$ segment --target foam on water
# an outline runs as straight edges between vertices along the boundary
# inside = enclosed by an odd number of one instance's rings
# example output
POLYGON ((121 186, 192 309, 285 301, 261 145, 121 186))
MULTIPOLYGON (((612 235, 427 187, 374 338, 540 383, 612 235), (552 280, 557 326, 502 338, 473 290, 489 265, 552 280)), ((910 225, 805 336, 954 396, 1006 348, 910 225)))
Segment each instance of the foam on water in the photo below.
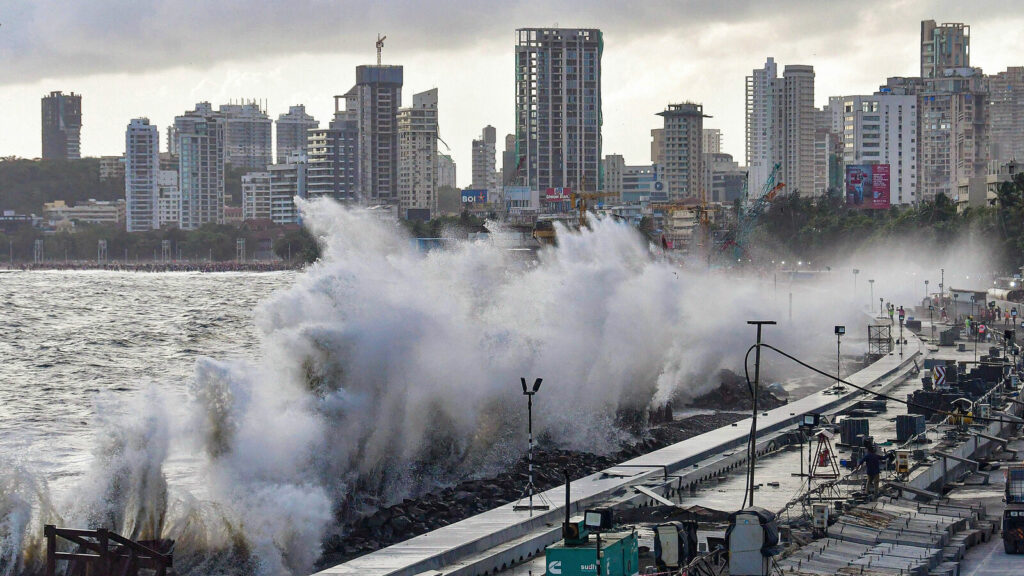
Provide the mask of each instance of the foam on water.
MULTIPOLYGON (((337 513, 354 513, 502 467, 522 455, 525 412, 518 379, 545 378, 535 406, 535 430, 545 441, 559 447, 609 453, 630 435, 615 424, 617 414, 699 394, 715 384, 719 368, 741 369, 741 357, 754 338, 745 320, 779 317, 785 305, 761 278, 685 270, 665 262, 630 227, 598 218, 582 233, 559 229, 559 247, 542 250, 536 263, 524 263, 507 249, 500 233, 493 242, 455 243, 449 249, 421 254, 398 228, 370 214, 322 201, 300 203, 307 224, 324 243, 323 258, 292 285, 260 304, 255 314, 263 351, 258 361, 200 358, 189 386, 188 419, 179 427, 169 415, 177 397, 151 388, 126 410, 104 410, 105 396, 98 403, 98 439, 92 465, 65 511, 69 525, 110 528, 135 538, 175 538, 178 573, 304 574, 310 571, 337 513), (201 455, 202 496, 168 485, 163 468, 176 442, 201 455)), ((30 568, 38 557, 42 523, 56 517, 34 478, 14 474, 0 475, 0 570, 11 572, 20 552, 30 568)), ((832 324, 862 322, 845 293, 826 287, 800 293, 793 328, 770 331, 772 343, 795 352, 828 353, 835 341, 806 334, 830 334, 832 324)), ((786 373, 768 358, 762 373, 769 378, 786 373)))

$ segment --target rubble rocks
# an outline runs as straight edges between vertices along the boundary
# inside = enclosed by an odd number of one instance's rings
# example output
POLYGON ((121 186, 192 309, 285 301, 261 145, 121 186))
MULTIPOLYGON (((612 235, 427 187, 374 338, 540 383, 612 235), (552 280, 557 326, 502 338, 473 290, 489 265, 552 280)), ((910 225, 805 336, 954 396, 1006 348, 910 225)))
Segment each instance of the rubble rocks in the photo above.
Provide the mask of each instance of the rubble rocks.
MULTIPOLYGON (((690 403, 690 407, 723 410, 750 410, 752 406, 750 390, 744 376, 735 373, 726 369, 719 371, 719 377, 720 385, 716 389, 696 398, 690 403)), ((766 410, 778 407, 786 404, 786 400, 778 397, 770 391, 771 386, 759 386, 758 407, 766 410)))
MULTIPOLYGON (((509 469, 491 478, 466 480, 458 485, 378 510, 372 514, 338 526, 338 532, 326 538, 323 544, 324 552, 317 566, 324 567, 334 565, 519 499, 528 477, 528 461, 524 455, 509 469)), ((638 456, 742 419, 745 415, 730 413, 714 413, 666 422, 649 428, 644 437, 609 457, 590 453, 542 448, 534 449, 534 484, 539 492, 561 485, 566 469, 572 479, 581 478, 638 456)))

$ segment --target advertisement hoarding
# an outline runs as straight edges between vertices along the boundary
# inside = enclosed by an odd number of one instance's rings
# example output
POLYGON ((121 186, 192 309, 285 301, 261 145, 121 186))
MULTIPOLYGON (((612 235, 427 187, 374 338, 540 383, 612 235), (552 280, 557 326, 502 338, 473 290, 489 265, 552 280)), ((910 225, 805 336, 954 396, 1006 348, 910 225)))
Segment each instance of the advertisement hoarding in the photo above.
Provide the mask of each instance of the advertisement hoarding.
POLYGON ((548 202, 565 202, 570 200, 571 188, 547 188, 543 199, 548 202))
POLYGON ((487 189, 466 189, 461 192, 462 203, 468 204, 483 203, 487 202, 487 189))
POLYGON ((846 203, 852 207, 863 209, 887 209, 890 205, 890 164, 876 164, 874 165, 847 165, 846 170, 846 203))

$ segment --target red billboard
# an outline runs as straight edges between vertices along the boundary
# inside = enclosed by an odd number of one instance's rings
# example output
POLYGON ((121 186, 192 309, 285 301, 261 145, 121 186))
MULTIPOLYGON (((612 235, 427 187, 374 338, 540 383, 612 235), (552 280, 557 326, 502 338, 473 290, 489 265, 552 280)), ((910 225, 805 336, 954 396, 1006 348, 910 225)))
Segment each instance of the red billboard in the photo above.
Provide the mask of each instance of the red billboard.
POLYGON ((876 164, 874 165, 847 165, 846 170, 846 201, 849 206, 861 209, 886 209, 890 207, 890 164, 876 164))

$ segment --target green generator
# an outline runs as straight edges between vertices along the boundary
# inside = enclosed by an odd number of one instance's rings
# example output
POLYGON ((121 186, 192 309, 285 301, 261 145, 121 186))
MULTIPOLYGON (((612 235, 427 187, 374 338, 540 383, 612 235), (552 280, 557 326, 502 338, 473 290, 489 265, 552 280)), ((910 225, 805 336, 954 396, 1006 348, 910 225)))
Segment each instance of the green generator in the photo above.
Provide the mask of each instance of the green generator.
POLYGON ((584 532, 579 537, 564 540, 546 548, 546 575, 551 576, 594 576, 598 575, 597 566, 598 541, 600 543, 601 565, 600 576, 635 576, 639 574, 638 543, 637 534, 634 530, 602 532, 598 538, 584 532))

